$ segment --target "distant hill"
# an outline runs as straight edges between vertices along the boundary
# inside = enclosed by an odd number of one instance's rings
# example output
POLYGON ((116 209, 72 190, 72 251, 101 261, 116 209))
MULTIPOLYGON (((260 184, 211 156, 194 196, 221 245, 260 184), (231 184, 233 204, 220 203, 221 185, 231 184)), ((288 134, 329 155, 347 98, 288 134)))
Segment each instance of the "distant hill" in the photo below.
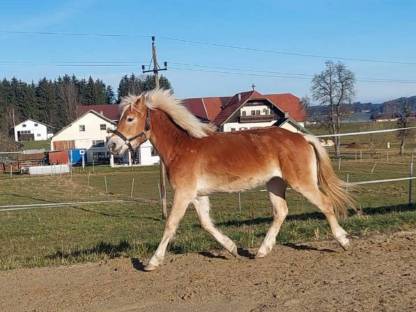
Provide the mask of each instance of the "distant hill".
MULTIPOLYGON (((348 104, 343 107, 344 113, 343 122, 363 122, 372 120, 375 116, 384 115, 382 116, 392 117, 397 116, 398 113, 402 112, 405 105, 409 105, 411 112, 416 112, 416 96, 409 97, 403 97, 391 100, 381 103, 374 103, 370 102, 366 103, 357 102, 350 104, 348 104)), ((307 121, 322 121, 327 119, 329 110, 328 106, 320 105, 317 105, 308 107, 308 112, 307 121)))

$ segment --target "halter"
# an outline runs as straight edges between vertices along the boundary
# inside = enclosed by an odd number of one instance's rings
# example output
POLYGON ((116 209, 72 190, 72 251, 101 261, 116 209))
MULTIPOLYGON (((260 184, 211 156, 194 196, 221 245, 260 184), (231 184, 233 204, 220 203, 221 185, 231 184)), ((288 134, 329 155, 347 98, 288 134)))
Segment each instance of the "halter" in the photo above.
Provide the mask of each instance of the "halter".
POLYGON ((147 141, 146 132, 150 130, 150 109, 147 109, 146 114, 145 126, 143 131, 142 131, 138 134, 130 138, 128 138, 116 129, 115 130, 109 129, 107 130, 108 132, 118 136, 119 137, 123 140, 125 145, 128 147, 132 154, 135 152, 131 144, 131 142, 140 137, 144 136, 147 141))

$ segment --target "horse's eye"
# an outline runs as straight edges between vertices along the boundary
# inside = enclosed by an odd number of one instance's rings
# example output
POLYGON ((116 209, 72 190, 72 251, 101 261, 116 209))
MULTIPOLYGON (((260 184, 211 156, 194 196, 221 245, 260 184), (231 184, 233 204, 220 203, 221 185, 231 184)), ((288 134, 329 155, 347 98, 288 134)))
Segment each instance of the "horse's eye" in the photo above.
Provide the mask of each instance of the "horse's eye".
POLYGON ((135 119, 132 117, 128 117, 127 120, 129 122, 131 122, 135 119))

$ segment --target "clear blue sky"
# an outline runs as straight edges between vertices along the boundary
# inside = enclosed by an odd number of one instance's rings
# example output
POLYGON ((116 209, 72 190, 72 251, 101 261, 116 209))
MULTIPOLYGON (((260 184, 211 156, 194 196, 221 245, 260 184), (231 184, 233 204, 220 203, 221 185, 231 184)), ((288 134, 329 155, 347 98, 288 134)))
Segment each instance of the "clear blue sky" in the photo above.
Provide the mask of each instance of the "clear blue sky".
POLYGON ((381 101, 401 96, 416 95, 416 17, 416 1, 364 1, 275 1, 269 0, 245 1, 187 1, 183 0, 161 1, 109 1, 87 0, 61 1, 0 0, 0 78, 14 76, 26 81, 36 81, 42 77, 54 78, 66 73, 84 77, 92 76, 101 79, 116 88, 122 75, 139 72, 142 63, 150 60, 150 38, 145 36, 156 35, 160 61, 168 60, 170 68, 166 75, 171 81, 177 95, 181 97, 227 95, 250 89, 250 84, 255 83, 259 92, 291 92, 299 96, 310 94, 310 76, 323 69, 325 58, 287 55, 274 52, 282 52, 389 61, 385 63, 342 60, 357 75, 356 101, 381 101), (119 37, 60 35, 12 34, 3 31, 123 34, 119 37), (167 37, 275 51, 271 52, 250 51, 171 40, 167 37), (98 63, 123 66, 75 66, 81 64, 98 63), (386 83, 367 81, 375 79, 388 79, 386 83), (414 83, 400 83, 396 80, 406 80, 414 83), (282 75, 276 73, 287 73, 292 75, 282 75), (388 63, 403 62, 408 64, 388 63))

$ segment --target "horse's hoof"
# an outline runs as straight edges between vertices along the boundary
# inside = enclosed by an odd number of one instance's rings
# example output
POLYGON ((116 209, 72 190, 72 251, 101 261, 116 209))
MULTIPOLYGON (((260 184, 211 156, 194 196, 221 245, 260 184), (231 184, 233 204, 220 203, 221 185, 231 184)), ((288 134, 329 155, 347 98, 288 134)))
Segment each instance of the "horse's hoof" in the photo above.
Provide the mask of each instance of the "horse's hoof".
POLYGON ((237 258, 238 258, 240 257, 238 253, 238 249, 236 245, 234 245, 234 247, 229 251, 231 254, 232 255, 237 258))
POLYGON ((341 246, 345 251, 350 249, 351 245, 350 240, 348 238, 344 237, 340 238, 342 239, 338 239, 338 241, 341 246))
POLYGON ((259 250, 255 256, 256 259, 260 259, 265 257, 268 253, 260 251, 259 250))
POLYGON ((154 265, 150 263, 144 267, 144 271, 149 272, 156 270, 158 267, 157 265, 154 265))

